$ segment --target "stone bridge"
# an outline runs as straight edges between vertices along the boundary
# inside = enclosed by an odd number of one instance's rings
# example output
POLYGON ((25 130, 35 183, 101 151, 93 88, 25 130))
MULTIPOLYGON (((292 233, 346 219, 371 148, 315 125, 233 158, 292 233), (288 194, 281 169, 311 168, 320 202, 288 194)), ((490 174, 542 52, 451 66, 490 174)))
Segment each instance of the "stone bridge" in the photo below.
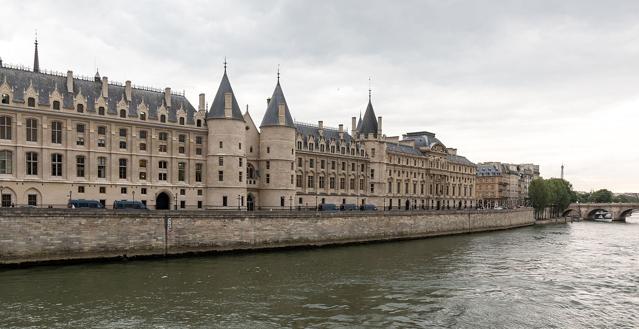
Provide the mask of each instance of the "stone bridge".
POLYGON ((613 220, 621 221, 625 221, 626 218, 632 215, 633 211, 637 211, 639 215, 639 203, 573 203, 563 212, 562 217, 571 216, 578 217, 581 219, 593 219, 595 213, 600 210, 603 210, 611 213, 613 217, 613 220))

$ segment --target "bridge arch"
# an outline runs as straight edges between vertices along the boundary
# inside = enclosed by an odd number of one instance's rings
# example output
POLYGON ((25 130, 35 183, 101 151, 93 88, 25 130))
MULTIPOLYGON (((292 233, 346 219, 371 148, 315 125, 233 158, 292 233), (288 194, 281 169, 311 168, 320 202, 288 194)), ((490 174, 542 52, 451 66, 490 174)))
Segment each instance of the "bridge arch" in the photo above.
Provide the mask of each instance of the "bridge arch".
POLYGON ((618 218, 621 220, 625 220, 626 218, 631 216, 635 210, 639 215, 639 211, 638 209, 630 208, 628 209, 622 209, 619 213, 618 218))
POLYGON ((564 210, 562 214, 562 217, 579 217, 581 216, 580 212, 577 209, 571 208, 564 210))
POLYGON ((603 208, 596 208, 589 211, 586 217, 588 219, 594 219, 594 216, 596 212, 601 211, 613 213, 608 210, 603 208))

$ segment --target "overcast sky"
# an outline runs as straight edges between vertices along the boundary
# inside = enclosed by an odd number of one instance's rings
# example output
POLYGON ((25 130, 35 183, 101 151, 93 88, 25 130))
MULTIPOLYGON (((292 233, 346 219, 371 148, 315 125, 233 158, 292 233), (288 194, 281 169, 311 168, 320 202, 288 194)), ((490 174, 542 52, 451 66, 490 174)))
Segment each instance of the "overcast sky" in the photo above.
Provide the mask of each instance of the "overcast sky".
POLYGON ((473 162, 494 161, 540 164, 543 177, 559 177, 561 163, 565 163, 565 174, 576 190, 607 188, 619 192, 639 190, 639 1, 326 1, 231 1, 215 3, 208 1, 103 1, 4 1, 0 15, 0 56, 5 62, 32 66, 34 30, 38 29, 41 68, 92 76, 97 65, 101 74, 117 81, 131 80, 135 84, 183 90, 196 108, 199 93, 204 92, 210 102, 222 77, 224 56, 228 58, 229 77, 239 103, 248 106, 253 119, 259 124, 276 81, 277 64, 281 65, 281 84, 296 121, 350 126, 350 117, 366 110, 369 76, 372 80, 373 102, 376 114, 384 117, 383 132, 390 136, 412 131, 431 130, 449 147, 454 147, 473 162))

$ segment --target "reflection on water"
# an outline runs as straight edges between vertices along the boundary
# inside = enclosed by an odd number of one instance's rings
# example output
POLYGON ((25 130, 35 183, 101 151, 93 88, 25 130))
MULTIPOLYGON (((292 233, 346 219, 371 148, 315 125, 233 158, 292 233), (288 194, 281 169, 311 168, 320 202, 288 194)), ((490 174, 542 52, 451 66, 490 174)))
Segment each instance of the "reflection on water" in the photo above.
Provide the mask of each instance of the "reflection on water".
POLYGON ((498 232, 389 243, 318 249, 105 264, 93 264, 0 271, 0 328, 210 328, 351 327, 522 328, 639 327, 639 224, 579 222, 571 224, 534 227, 498 232))

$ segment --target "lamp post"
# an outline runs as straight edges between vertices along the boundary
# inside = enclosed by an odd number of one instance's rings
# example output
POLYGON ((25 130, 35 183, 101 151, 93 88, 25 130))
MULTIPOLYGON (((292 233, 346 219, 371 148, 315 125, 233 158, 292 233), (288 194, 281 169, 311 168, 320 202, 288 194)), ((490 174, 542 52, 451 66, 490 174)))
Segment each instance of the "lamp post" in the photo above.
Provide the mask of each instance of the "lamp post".
POLYGON ((133 202, 135 202, 135 190, 132 190, 132 194, 133 202))
POLYGON ((238 203, 238 211, 241 210, 241 195, 238 194, 237 198, 238 202, 237 205, 238 203))
POLYGON ((292 203, 293 199, 292 195, 290 196, 289 197, 289 211, 292 211, 292 203))

